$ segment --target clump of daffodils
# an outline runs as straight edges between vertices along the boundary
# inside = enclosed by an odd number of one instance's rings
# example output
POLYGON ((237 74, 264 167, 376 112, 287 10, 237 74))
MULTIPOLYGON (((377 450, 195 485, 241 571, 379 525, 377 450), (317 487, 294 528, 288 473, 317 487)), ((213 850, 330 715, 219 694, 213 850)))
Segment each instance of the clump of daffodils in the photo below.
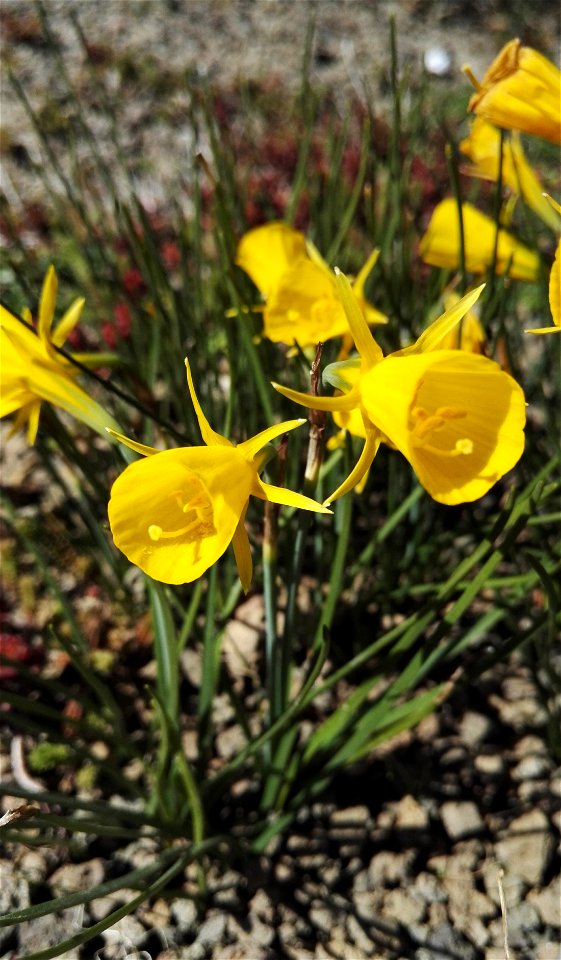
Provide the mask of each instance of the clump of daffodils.
MULTIPOLYGON (((83 298, 76 298, 55 327, 53 323, 58 285, 55 269, 50 266, 45 277, 39 304, 37 327, 33 327, 30 310, 25 309, 21 320, 4 306, 0 306, 0 417, 16 413, 12 433, 26 426, 28 442, 33 445, 38 431, 41 403, 46 401, 67 412, 104 436, 106 428, 118 429, 116 422, 77 382, 79 368, 66 359, 57 349, 63 346, 68 336, 79 321, 85 302, 83 298)), ((104 358, 98 354, 76 354, 71 355, 84 366, 95 367, 103 364, 104 358)))

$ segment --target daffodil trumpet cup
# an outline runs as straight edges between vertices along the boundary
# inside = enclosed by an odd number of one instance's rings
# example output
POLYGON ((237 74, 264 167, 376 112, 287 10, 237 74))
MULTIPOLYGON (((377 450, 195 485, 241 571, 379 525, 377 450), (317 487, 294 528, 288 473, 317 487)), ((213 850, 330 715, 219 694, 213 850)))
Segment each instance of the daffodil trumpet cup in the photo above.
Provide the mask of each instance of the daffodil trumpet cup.
POLYGON ((342 393, 334 397, 313 397, 273 383, 276 390, 297 403, 313 409, 352 414, 358 412, 364 425, 365 443, 358 461, 347 478, 324 502, 331 503, 357 486, 371 466, 382 441, 401 451, 413 468, 419 481, 434 500, 447 505, 471 502, 481 497, 516 464, 524 449, 525 399, 521 387, 494 362, 482 356, 458 350, 442 350, 439 346, 481 295, 484 285, 468 293, 428 327, 413 345, 385 357, 372 335, 345 276, 336 270, 338 288, 359 358, 332 365, 324 370, 324 379, 342 393))

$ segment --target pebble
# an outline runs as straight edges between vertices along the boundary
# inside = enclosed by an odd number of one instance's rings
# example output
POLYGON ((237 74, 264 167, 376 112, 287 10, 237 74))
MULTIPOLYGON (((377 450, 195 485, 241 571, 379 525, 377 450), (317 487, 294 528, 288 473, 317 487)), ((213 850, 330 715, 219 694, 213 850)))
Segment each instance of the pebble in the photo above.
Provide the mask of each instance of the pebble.
MULTIPOLYGON (((534 932, 540 928, 541 922, 537 911, 529 902, 521 902, 511 909, 507 909, 508 940, 511 950, 522 950, 527 949, 532 945, 534 932)), ((490 922, 489 931, 495 943, 502 943, 502 918, 498 918, 490 922)))
POLYGON ((173 901, 171 908, 171 913, 183 936, 193 931, 197 922, 198 914, 197 908, 195 902, 190 899, 178 899, 173 901))
POLYGON ((522 758, 518 764, 511 770, 511 777, 518 783, 529 780, 536 780, 548 775, 552 764, 548 757, 540 754, 532 754, 522 758))
POLYGON ((474 760, 474 766, 479 773, 487 777, 497 777, 503 775, 505 768, 505 763, 499 752, 487 754, 478 754, 474 760))
POLYGON ((507 877, 510 872, 520 875, 530 886, 540 885, 552 851, 553 839, 549 831, 548 819, 541 810, 535 809, 518 817, 510 823, 507 836, 495 843, 495 853, 500 863, 504 866, 507 877))
POLYGON ((482 832, 485 827, 477 806, 472 801, 450 801, 443 804, 440 809, 442 821, 447 834, 452 840, 456 840, 474 835, 482 832))
POLYGON ((488 736, 491 730, 492 726, 490 719, 486 716, 477 712, 468 710, 463 716, 459 724, 458 731, 459 736, 462 742, 472 747, 479 746, 488 736))
POLYGON ((415 857, 415 852, 411 850, 400 852, 382 851, 372 857, 368 869, 368 879, 371 890, 394 884, 403 883, 409 875, 411 866, 415 857))
POLYGON ((418 949, 414 955, 414 960, 445 960, 453 956, 455 960, 477 960, 477 950, 470 944, 448 923, 444 923, 430 932, 426 945, 418 949))
POLYGON ((348 936, 353 944, 360 949, 366 952, 367 956, 370 956, 374 947, 374 943, 366 933, 363 927, 354 914, 350 913, 346 919, 346 928, 348 936))
POLYGON ((54 871, 49 880, 50 886, 54 896, 60 896, 65 893, 73 893, 87 890, 103 882, 105 873, 105 864, 101 858, 96 858, 79 864, 65 864, 54 871))
POLYGON ((429 816, 428 812, 413 796, 408 794, 402 798, 396 806, 395 827, 401 831, 416 830, 423 831, 427 829, 429 825, 429 816))
POLYGON ((382 910, 385 916, 394 919, 404 926, 414 923, 420 922, 424 917, 426 910, 426 905, 421 898, 404 889, 397 888, 387 892, 384 897, 383 901, 382 910))
POLYGON ((226 916, 221 913, 214 913, 207 918, 200 926, 196 939, 192 947, 198 946, 204 950, 217 944, 221 944, 223 939, 226 928, 226 916))
POLYGON ((422 870, 416 877, 411 891, 415 896, 419 897, 427 903, 444 902, 447 900, 447 894, 439 880, 431 873, 422 870))
POLYGON ((107 930, 103 932, 102 936, 106 939, 108 944, 116 944, 118 956, 124 952, 129 953, 131 947, 137 948, 145 937, 147 932, 144 926, 133 915, 129 915, 122 918, 107 930))
POLYGON ((538 891, 534 890, 529 892, 527 898, 527 902, 537 909, 543 923, 553 927, 561 927, 561 877, 555 877, 548 886, 538 891))

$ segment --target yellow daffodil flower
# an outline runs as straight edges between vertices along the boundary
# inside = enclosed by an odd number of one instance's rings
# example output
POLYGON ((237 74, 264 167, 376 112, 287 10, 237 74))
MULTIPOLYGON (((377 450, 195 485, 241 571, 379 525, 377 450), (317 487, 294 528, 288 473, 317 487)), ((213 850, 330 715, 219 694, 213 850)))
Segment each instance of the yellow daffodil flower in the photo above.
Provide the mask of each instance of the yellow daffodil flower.
MULTIPOLYGON (((539 255, 517 241, 513 235, 503 229, 499 229, 497 243, 495 222, 468 203, 462 203, 465 264, 467 271, 477 274, 485 273, 492 264, 496 243, 496 272, 500 274, 507 273, 511 278, 526 281, 535 281, 539 273, 539 255)), ((460 258, 460 233, 458 207, 454 199, 448 197, 436 206, 427 229, 420 242, 419 249, 423 261, 434 266, 458 269, 460 258)))
POLYGON ((264 482, 258 475, 266 460, 263 447, 279 436, 302 425, 304 420, 293 420, 272 426, 237 446, 213 430, 206 419, 196 395, 188 362, 186 361, 188 386, 205 446, 184 447, 162 451, 134 442, 119 434, 114 434, 115 438, 146 458, 129 465, 113 484, 108 510, 109 520, 115 544, 130 560, 155 580, 171 584, 188 583, 198 578, 219 559, 231 542, 243 588, 247 593, 252 577, 252 562, 249 541, 244 522, 250 495, 272 502, 323 513, 330 512, 308 497, 264 482))
MULTIPOLYGON (((549 289, 549 302, 554 325, 548 327, 529 329, 525 333, 542 334, 561 333, 561 239, 557 245, 554 261, 550 274, 549 289)), ((545 196, 550 205, 557 215, 557 220, 556 225, 558 230, 561 222, 561 206, 549 196, 545 196)))
POLYGON ((544 334, 561 333, 561 270, 560 266, 561 260, 561 240, 557 245, 555 257, 550 275, 549 290, 549 302, 553 320, 553 326, 539 328, 529 329, 525 331, 526 333, 537 334, 544 334))
MULTIPOLYGON (((315 247, 298 231, 281 222, 275 222, 254 228, 242 237, 237 250, 236 263, 249 275, 265 300, 263 311, 263 335, 273 341, 292 345, 296 342, 303 348, 349 333, 345 313, 339 298, 333 274, 315 247)), ((377 259, 378 251, 373 251, 356 279, 354 288, 369 324, 387 323, 387 318, 367 302, 364 293, 364 285, 377 259)))
POLYGON ((464 171, 470 175, 497 182, 500 171, 502 180, 515 196, 521 196, 526 204, 549 226, 555 228, 557 224, 557 219, 554 211, 543 195, 543 187, 526 159, 519 134, 516 130, 503 138, 503 152, 501 169, 501 134, 498 128, 481 117, 476 117, 471 125, 469 136, 459 144, 459 150, 470 159, 471 163, 464 171))
POLYGON ((441 342, 475 303, 483 287, 470 292, 426 329, 416 343, 385 358, 370 332, 345 277, 339 275, 337 280, 351 330, 360 358, 332 365, 325 370, 324 378, 343 393, 336 397, 314 397, 274 384, 279 392, 304 406, 327 411, 358 411, 363 421, 366 439, 359 461, 343 483, 325 502, 330 502, 348 492, 359 483, 371 465, 381 441, 389 442, 408 459, 422 485, 435 500, 450 505, 476 500, 481 497, 519 460, 524 446, 525 402, 523 392, 516 382, 491 360, 459 350, 440 350, 441 342))
MULTIPOLYGON (((43 285, 39 307, 37 330, 32 329, 30 310, 23 310, 23 318, 29 326, 23 323, 5 307, 0 306, 0 418, 17 411, 12 434, 27 423, 27 439, 30 444, 34 443, 38 429, 41 401, 47 401, 64 410, 106 437, 105 427, 119 429, 114 419, 75 382, 79 370, 54 349, 61 346, 79 319, 85 302, 82 297, 74 301, 53 330, 53 323, 58 279, 52 266, 48 269, 43 285)), ((101 366, 105 358, 100 354, 72 354, 76 359, 86 366, 101 366)))
POLYGON ((520 39, 513 39, 504 46, 486 72, 481 85, 468 67, 463 68, 476 89, 469 102, 469 109, 499 127, 520 131, 538 136, 556 144, 561 143, 561 73, 555 65, 534 49, 521 45, 520 39))

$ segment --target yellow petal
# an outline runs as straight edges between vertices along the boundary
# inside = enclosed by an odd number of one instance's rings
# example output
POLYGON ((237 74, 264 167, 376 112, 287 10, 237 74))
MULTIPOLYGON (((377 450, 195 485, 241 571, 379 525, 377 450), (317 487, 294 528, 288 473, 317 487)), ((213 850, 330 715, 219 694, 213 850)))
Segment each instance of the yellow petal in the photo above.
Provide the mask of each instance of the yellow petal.
POLYGON ((335 397, 315 396, 296 391, 273 382, 271 384, 277 392, 291 400, 310 409, 327 411, 346 410, 350 410, 357 405, 359 399, 358 390, 356 387, 347 394, 343 394, 335 397))
POLYGON ((236 448, 248 461, 252 461, 260 450, 267 444, 271 442, 280 436, 303 425, 306 421, 304 418, 297 419, 276 424, 270 427, 244 442, 237 444, 236 448))
POLYGON ((305 236, 282 222, 275 222, 262 226, 256 227, 243 236, 239 244, 236 256, 236 263, 249 275, 262 295, 266 299, 275 291, 284 272, 298 259, 307 256, 305 236))
POLYGON ((472 123, 469 136, 460 143, 459 148, 473 163, 465 172, 481 178, 497 181, 500 170, 503 183, 516 195, 521 195, 525 201, 546 224, 555 229, 557 222, 556 214, 543 195, 543 189, 536 175, 528 163, 517 131, 503 138, 502 168, 500 163, 501 151, 501 134, 498 128, 481 117, 476 117, 472 123))
POLYGON ((443 339, 449 335, 457 326, 478 299, 485 286, 482 284, 455 302, 437 319, 425 330, 413 345, 398 352, 393 356, 418 353, 431 352, 439 347, 443 339))
POLYGON ((383 356, 382 351, 372 336, 365 318, 360 309, 348 280, 337 268, 335 272, 338 292, 344 308, 351 334, 358 352, 364 365, 368 368, 381 360, 383 356))
POLYGON ((388 358, 371 370, 362 381, 362 399, 370 419, 407 458, 415 471, 420 482, 434 499, 444 504, 456 504, 480 498, 517 462, 524 448, 525 399, 521 388, 491 360, 461 351, 435 351, 431 353, 388 358))
POLYGON ((268 501, 314 512, 323 514, 332 512, 324 506, 313 499, 288 489, 269 484, 259 478, 254 481, 251 491, 252 495, 268 501))
MULTIPOLYGON (((425 234, 420 242, 419 249, 423 261, 435 266, 458 269, 460 258, 460 235, 458 209, 455 200, 448 198, 437 205, 425 234)), ((492 219, 484 215, 469 204, 463 203, 462 207, 465 261, 466 269, 474 273, 486 273, 493 261, 497 229, 492 219)), ((502 229, 498 230, 496 269, 497 274, 507 273, 512 278, 527 281, 535 281, 539 274, 539 255, 517 241, 514 236, 502 229)))
POLYGON ((296 342, 303 347, 343 335, 348 329, 346 316, 336 290, 333 275, 310 259, 300 259, 285 270, 268 298, 263 315, 264 324, 263 333, 270 340, 291 345, 296 342))
POLYGON ((253 572, 253 568, 251 552, 249 540, 247 532, 245 528, 245 510, 237 525, 232 541, 238 573, 244 593, 247 593, 251 584, 253 572))
POLYGON ((561 143, 561 75, 556 66, 535 50, 521 45, 520 40, 514 39, 505 45, 490 66, 476 92, 470 99, 469 109, 498 126, 537 135, 556 144, 561 143))
POLYGON ((549 291, 549 301, 554 324, 559 328, 561 325, 561 240, 557 245, 555 257, 550 276, 549 291))
POLYGON ((143 456, 150 456, 159 452, 157 448, 151 447, 130 439, 124 435, 110 428, 106 428, 106 432, 113 438, 127 447, 143 456))
POLYGON ((54 315, 58 282, 54 267, 51 265, 48 269, 44 280, 39 304, 38 331, 39 336, 45 345, 49 344, 52 322, 54 315))
POLYGON ((135 564, 156 580, 176 584, 190 582, 201 576, 224 552, 233 539, 240 520, 245 512, 255 471, 234 448, 214 445, 163 451, 130 464, 113 484, 108 510, 111 529, 116 546, 135 564))
POLYGON ((74 328, 80 319, 85 303, 85 299, 81 297, 74 301, 65 313, 59 322, 54 332, 51 337, 52 343, 59 347, 63 345, 69 334, 74 328))
POLYGON ((378 430, 373 428, 365 423, 365 432, 366 440, 359 459, 350 474, 345 480, 325 501, 326 504, 334 502, 337 499, 349 492, 355 487, 359 487, 366 476, 370 468, 378 450, 381 438, 378 430))
POLYGON ((221 445, 231 447, 232 445, 228 439, 217 433, 212 429, 202 410, 196 394, 190 368, 189 361, 185 358, 188 386, 191 398, 195 411, 204 443, 208 445, 221 445))

